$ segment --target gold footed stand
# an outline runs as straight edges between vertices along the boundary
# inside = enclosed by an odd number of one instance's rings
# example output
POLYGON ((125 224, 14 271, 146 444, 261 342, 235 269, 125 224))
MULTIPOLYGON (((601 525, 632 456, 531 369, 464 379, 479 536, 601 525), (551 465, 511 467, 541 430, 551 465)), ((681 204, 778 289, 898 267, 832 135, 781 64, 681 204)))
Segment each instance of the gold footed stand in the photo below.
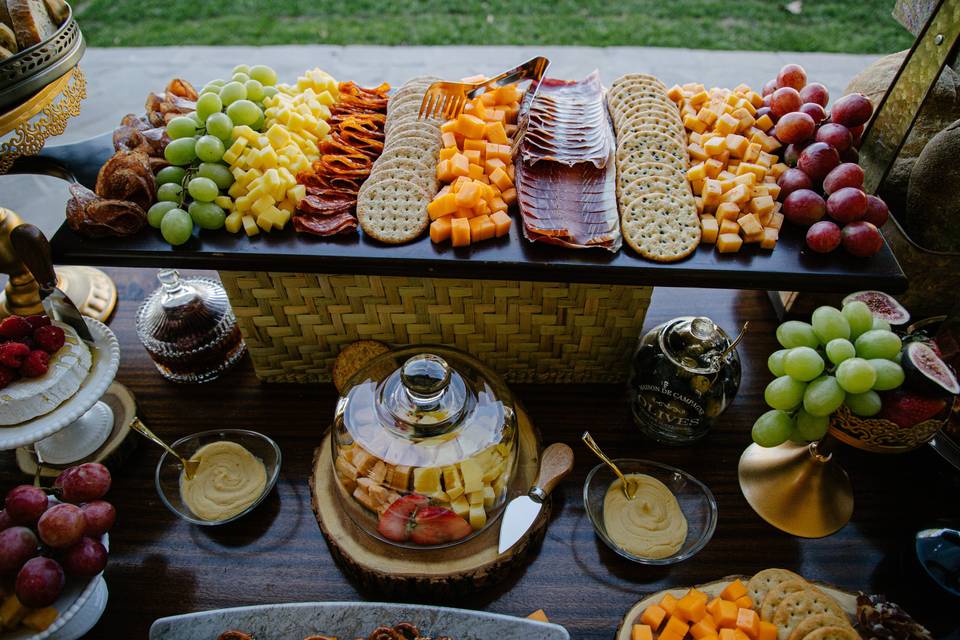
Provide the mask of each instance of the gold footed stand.
POLYGON ((829 435, 820 441, 804 445, 788 442, 777 447, 767 448, 752 443, 742 454, 737 468, 741 490, 748 503, 761 517, 776 528, 800 537, 817 538, 833 534, 849 521, 853 511, 853 493, 848 475, 838 463, 832 460, 832 448, 835 441, 829 435))

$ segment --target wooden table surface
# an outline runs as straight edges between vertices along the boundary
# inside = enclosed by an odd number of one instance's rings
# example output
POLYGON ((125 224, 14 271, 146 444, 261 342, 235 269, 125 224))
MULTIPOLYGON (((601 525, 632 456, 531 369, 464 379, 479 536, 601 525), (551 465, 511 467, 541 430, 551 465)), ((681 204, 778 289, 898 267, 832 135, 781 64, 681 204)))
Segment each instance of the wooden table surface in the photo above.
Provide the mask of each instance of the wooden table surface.
MULTIPOLYGON (((576 639, 611 639, 625 610, 647 593, 671 586, 691 585, 780 565, 847 589, 886 593, 927 624, 938 638, 960 635, 960 624, 948 596, 921 574, 913 555, 913 535, 918 529, 960 521, 960 475, 928 447, 900 456, 869 455, 844 447, 836 455, 852 477, 856 502, 853 520, 837 534, 821 540, 803 540, 781 533, 757 517, 740 494, 735 470, 740 453, 750 443, 749 427, 763 408, 761 392, 769 378, 764 361, 774 346, 774 316, 763 292, 658 289, 645 323, 648 327, 680 314, 707 314, 729 330, 750 319, 752 331, 739 350, 744 362, 741 393, 708 437, 690 448, 665 448, 642 438, 633 424, 623 388, 597 385, 516 385, 515 391, 548 442, 566 441, 578 456, 574 472, 556 491, 554 515, 541 550, 503 585, 465 600, 441 603, 520 616, 541 608, 576 639), (634 565, 614 554, 596 538, 581 503, 582 482, 596 461, 578 440, 583 429, 590 429, 600 444, 615 456, 649 458, 683 468, 710 486, 719 503, 719 520, 713 540, 695 557, 672 567, 656 568, 634 565)), ((221 427, 243 427, 267 433, 280 444, 285 459, 277 489, 251 516, 221 528, 200 528, 179 520, 162 505, 153 486, 153 471, 161 450, 145 441, 116 474, 110 498, 118 508, 118 522, 111 534, 111 557, 105 574, 110 593, 107 611, 89 638, 144 638, 154 618, 180 613, 253 604, 311 601, 377 600, 377 593, 359 593, 333 563, 312 514, 307 481, 312 455, 330 421, 337 395, 332 385, 260 385, 248 360, 219 381, 201 386, 177 385, 162 380, 136 339, 133 319, 136 308, 156 283, 151 270, 110 269, 120 291, 120 304, 111 324, 123 347, 118 379, 134 391, 145 423, 169 440, 197 431, 221 427)), ((9 451, 0 462, 0 487, 23 481, 9 451)))

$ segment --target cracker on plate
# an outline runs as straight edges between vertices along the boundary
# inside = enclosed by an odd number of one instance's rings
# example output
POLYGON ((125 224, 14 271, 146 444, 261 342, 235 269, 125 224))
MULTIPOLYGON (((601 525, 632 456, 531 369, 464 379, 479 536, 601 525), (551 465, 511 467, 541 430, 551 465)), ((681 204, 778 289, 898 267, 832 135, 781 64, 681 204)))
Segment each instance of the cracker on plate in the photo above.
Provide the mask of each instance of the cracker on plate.
POLYGON ((427 206, 433 196, 412 181, 392 179, 378 180, 358 196, 357 217, 365 234, 375 239, 388 244, 400 244, 414 240, 427 229, 429 221, 427 206))
POLYGON ((346 384, 353 375, 364 367, 369 361, 391 350, 386 344, 375 340, 359 340, 346 345, 339 353, 333 365, 332 376, 335 387, 341 395, 345 390, 346 384))

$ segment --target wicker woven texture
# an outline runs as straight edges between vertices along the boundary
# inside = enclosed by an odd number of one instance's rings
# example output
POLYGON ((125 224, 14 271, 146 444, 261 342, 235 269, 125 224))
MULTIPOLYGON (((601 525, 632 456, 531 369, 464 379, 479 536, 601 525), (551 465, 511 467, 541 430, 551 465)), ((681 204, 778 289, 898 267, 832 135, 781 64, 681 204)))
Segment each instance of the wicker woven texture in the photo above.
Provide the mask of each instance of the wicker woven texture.
POLYGON ((441 343, 469 351, 503 375, 508 382, 620 382, 626 379, 629 359, 641 330, 653 288, 645 287, 506 281, 251 272, 220 272, 260 380, 275 382, 305 382, 330 381, 332 362, 342 346, 359 339, 375 339, 392 344, 441 343))

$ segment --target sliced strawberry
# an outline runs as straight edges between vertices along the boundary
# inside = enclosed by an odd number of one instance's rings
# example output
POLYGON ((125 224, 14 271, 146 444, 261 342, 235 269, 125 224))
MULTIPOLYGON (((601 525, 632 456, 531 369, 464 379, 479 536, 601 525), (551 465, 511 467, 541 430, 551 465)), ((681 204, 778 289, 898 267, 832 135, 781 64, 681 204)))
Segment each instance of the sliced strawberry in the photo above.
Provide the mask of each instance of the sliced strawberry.
POLYGON ((902 428, 909 428, 919 423, 930 419, 936 416, 946 408, 946 401, 943 397, 939 398, 919 395, 901 390, 897 390, 882 395, 882 408, 877 417, 892 421, 902 428))
POLYGON ((472 532, 472 527, 467 521, 448 508, 436 506, 425 506, 416 512, 414 526, 410 535, 410 540, 416 544, 425 545, 433 545, 456 541, 465 537, 472 532))
POLYGON ((427 507, 430 501, 426 496, 415 494, 408 494, 394 501, 380 516, 377 530, 386 539, 397 542, 406 542, 410 537, 414 524, 414 519, 419 509, 427 507))

